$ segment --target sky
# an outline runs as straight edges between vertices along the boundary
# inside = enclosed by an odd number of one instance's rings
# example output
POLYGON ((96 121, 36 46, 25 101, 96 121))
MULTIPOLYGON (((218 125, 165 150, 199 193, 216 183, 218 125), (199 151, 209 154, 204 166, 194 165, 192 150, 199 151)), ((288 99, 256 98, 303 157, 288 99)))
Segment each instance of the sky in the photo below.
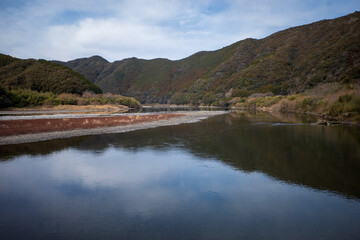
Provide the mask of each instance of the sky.
POLYGON ((110 61, 133 57, 146 59, 165 58, 175 60, 184 58, 199 51, 205 50, 209 51, 218 49, 247 38, 263 38, 280 30, 321 20, 335 18, 360 10, 360 0, 273 0, 158 0, 97 0, 0 0, 0 53, 6 54, 20 58, 29 58, 67 61, 78 58, 99 55, 110 61))

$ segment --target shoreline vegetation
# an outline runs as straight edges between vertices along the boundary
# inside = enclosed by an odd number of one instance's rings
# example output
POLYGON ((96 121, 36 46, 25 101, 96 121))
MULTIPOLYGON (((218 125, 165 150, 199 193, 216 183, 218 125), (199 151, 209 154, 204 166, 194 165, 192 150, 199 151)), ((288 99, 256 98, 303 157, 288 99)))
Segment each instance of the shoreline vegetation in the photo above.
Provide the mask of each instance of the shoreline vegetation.
POLYGON ((51 96, 27 107, 17 107, 2 109, 0 120, 0 145, 16 144, 28 142, 35 142, 58 138, 63 138, 86 135, 110 133, 116 133, 197 121, 212 116, 225 113, 225 111, 217 111, 221 108, 226 107, 232 110, 257 110, 278 113, 298 113, 314 115, 320 117, 318 124, 331 125, 331 123, 349 123, 358 125, 360 121, 360 89, 358 85, 346 88, 335 84, 327 84, 326 86, 321 85, 302 94, 275 96, 271 93, 258 93, 245 98, 235 97, 228 101, 226 105, 197 105, 151 104, 142 106, 146 108, 161 108, 198 109, 210 109, 214 111, 191 111, 173 112, 121 114, 128 111, 130 107, 141 108, 141 104, 134 99, 112 94, 96 94, 86 91, 82 96, 74 94, 65 94, 55 95, 51 93, 41 93, 25 90, 10 92, 15 95, 22 95, 21 102, 31 103, 34 96, 51 96), (60 104, 46 104, 49 99, 60 104), (69 102, 74 103, 73 105, 60 105, 69 102), (119 105, 124 102, 129 106, 119 105))
POLYGON ((45 93, 28 90, 7 90, 0 88, 0 103, 3 113, 14 114, 31 114, 35 112, 47 114, 66 113, 74 113, 78 112, 85 113, 106 114, 124 112, 130 108, 134 109, 149 108, 163 108, 216 109, 227 108, 237 110, 258 110, 272 112, 279 112, 300 113, 317 115, 327 120, 358 124, 360 123, 360 84, 354 84, 346 86, 335 83, 328 83, 319 85, 312 89, 300 94, 286 95, 275 95, 271 92, 263 93, 256 93, 246 97, 229 97, 226 101, 220 102, 216 102, 206 105, 194 105, 186 104, 182 105, 170 104, 149 104, 141 105, 141 103, 132 97, 126 97, 109 93, 101 94, 96 94, 89 91, 84 92, 82 95, 65 93, 61 94, 54 94, 50 92, 45 93))
POLYGON ((246 98, 241 98, 237 97, 230 100, 228 103, 231 109, 253 109, 273 112, 296 113, 310 114, 319 116, 330 121, 337 121, 356 124, 360 124, 360 84, 346 86, 335 83, 329 83, 327 84, 322 84, 301 94, 287 95, 273 95, 272 93, 258 94, 254 94, 246 98))
POLYGON ((334 121, 358 124, 360 123, 360 84, 350 84, 346 85, 337 83, 327 83, 325 84, 321 84, 302 93, 285 95, 275 95, 271 92, 260 93, 255 93, 247 97, 239 97, 232 95, 222 101, 218 101, 205 105, 186 105, 164 104, 152 104, 144 105, 143 108, 151 107, 174 108, 178 107, 185 108, 209 108, 213 109, 222 108, 227 108, 235 110, 257 110, 271 112, 296 113, 316 115, 321 117, 329 121, 334 121))
POLYGON ((104 105, 125 106, 131 108, 139 109, 142 107, 139 101, 131 97, 127 97, 117 94, 106 93, 104 94, 97 94, 90 91, 86 91, 81 94, 66 93, 56 94, 49 92, 40 92, 26 89, 8 90, 0 86, 0 108, 4 110, 15 108, 36 107, 41 106, 45 108, 50 108, 55 106, 64 105, 82 106, 91 105, 104 105))

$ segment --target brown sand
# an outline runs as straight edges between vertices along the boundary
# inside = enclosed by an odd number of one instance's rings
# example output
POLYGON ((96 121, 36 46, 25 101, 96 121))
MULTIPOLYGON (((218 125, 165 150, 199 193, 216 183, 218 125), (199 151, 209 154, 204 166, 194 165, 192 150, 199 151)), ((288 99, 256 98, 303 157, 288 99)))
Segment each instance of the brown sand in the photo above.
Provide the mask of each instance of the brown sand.
POLYGON ((94 128, 111 127, 142 123, 145 122, 150 122, 162 120, 167 120, 176 117, 180 117, 184 114, 174 113, 168 113, 166 114, 138 115, 111 116, 103 117, 70 118, 50 119, 37 119, 15 120, 0 120, 0 136, 10 136, 15 135, 28 134, 61 131, 67 131, 77 129, 87 129, 94 128))

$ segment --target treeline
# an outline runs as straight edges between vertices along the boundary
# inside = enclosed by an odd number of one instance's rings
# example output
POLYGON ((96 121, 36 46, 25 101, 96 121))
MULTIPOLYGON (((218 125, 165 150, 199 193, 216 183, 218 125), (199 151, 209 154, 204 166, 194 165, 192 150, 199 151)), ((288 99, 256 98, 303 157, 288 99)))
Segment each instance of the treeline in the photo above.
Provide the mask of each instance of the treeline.
POLYGON ((128 106, 130 108, 141 108, 141 104, 136 99, 129 97, 125 97, 120 95, 106 94, 96 94, 92 92, 88 91, 84 92, 82 95, 65 93, 59 94, 55 94, 51 92, 39 92, 31 90, 7 90, 0 86, 0 108, 16 107, 41 106, 74 105, 86 105, 93 104, 98 105, 111 104, 128 106))

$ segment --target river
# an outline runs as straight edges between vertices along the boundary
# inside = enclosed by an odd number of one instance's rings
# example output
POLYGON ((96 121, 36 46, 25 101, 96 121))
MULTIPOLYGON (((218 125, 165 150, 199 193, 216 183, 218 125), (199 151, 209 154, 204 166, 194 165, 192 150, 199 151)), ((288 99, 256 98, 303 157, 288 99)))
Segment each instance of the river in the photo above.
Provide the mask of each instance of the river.
POLYGON ((341 125, 331 127, 311 125, 312 117, 304 115, 273 115, 262 112, 230 112, 198 122, 121 133, 85 136, 31 143, 0 146, 0 239, 220 239, 360 239, 360 127, 341 125))

